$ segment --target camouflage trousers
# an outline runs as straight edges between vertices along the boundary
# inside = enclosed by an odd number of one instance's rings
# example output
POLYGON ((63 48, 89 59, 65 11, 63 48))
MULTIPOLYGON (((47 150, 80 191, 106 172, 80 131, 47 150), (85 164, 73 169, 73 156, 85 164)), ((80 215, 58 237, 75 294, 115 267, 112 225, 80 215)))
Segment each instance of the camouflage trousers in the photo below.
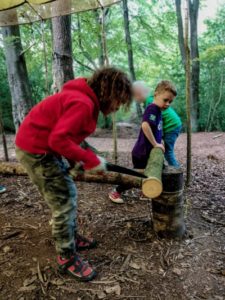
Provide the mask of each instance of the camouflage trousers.
POLYGON ((65 163, 59 158, 51 154, 34 154, 28 153, 16 147, 16 157, 25 168, 31 180, 38 188, 51 210, 52 214, 52 234, 55 241, 56 249, 57 253, 64 256, 69 256, 75 252, 75 242, 76 222, 77 200, 77 191, 74 182, 67 172, 65 163))

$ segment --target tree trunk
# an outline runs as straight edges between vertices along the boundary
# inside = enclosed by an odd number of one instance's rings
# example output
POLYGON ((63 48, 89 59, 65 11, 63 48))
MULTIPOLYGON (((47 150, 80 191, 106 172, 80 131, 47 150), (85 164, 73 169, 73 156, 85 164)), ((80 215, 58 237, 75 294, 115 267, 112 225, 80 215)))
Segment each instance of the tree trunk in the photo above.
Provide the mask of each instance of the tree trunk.
POLYGON ((191 115, 192 121, 192 130, 196 132, 198 130, 199 108, 199 87, 200 65, 199 59, 198 40, 198 34, 197 30, 198 20, 199 0, 189 0, 189 4, 190 26, 190 42, 192 66, 191 71, 191 103, 192 111, 191 115))
POLYGON ((217 111, 217 109, 223 98, 222 96, 223 96, 224 79, 224 67, 222 64, 221 73, 219 94, 218 100, 214 103, 214 107, 213 107, 211 116, 208 123, 209 124, 208 127, 208 131, 211 131, 212 129, 212 127, 214 123, 215 118, 214 118, 217 111))
POLYGON ((52 19, 52 25, 53 47, 53 88, 54 92, 59 92, 63 84, 69 80, 74 79, 73 66, 72 50, 71 29, 71 16, 59 16, 61 17, 56 17, 52 19))
MULTIPOLYGON (((190 21, 190 32, 191 44, 190 44, 192 64, 191 73, 191 110, 192 130, 197 132, 198 128, 199 108, 199 85, 200 65, 199 60, 198 39, 198 35, 197 30, 198 20, 199 0, 188 0, 189 13, 188 17, 188 21, 190 21)), ((175 0, 177 17, 178 31, 178 39, 182 62, 185 69, 186 64, 185 51, 185 46, 183 30, 183 23, 181 9, 181 0, 175 0)))
POLYGON ((164 156, 163 152, 161 148, 153 148, 151 151, 150 156, 148 160, 147 165, 145 171, 145 175, 149 177, 148 178, 143 180, 142 189, 143 194, 147 197, 150 198, 155 198, 159 196, 161 194, 162 190, 162 178, 161 180, 164 157, 164 156))
POLYGON ((19 27, 20 26, 16 25, 14 26, 2 27, 2 33, 4 41, 5 54, 8 76, 9 85, 12 99, 12 108, 14 124, 16 131, 26 115, 32 106, 32 99, 31 92, 26 64, 22 46, 19 27))
POLYGON ((175 0, 176 10, 177 19, 178 31, 178 39, 179 47, 181 55, 183 65, 185 66, 186 61, 185 58, 185 54, 184 39, 183 28, 183 24, 181 8, 181 0, 175 0))
POLYGON ((185 67, 186 83, 186 103, 187 123, 187 176, 186 183, 187 187, 190 183, 191 179, 191 134, 192 130, 191 117, 191 100, 190 89, 191 81, 190 62, 190 58, 189 37, 189 16, 188 1, 190 0, 186 0, 185 21, 185 41, 184 39, 185 47, 185 57, 186 63, 185 67))
MULTIPOLYGON (((103 57, 103 63, 106 67, 107 66, 109 65, 109 61, 107 49, 106 32, 106 26, 105 17, 107 16, 108 10, 108 8, 106 11, 106 9, 102 7, 101 12, 102 10, 101 17, 101 22, 102 28, 101 35, 102 37, 101 42, 102 40, 101 45, 103 57)), ((117 140, 117 136, 116 117, 116 112, 113 112, 112 115, 113 134, 113 159, 116 164, 117 162, 118 157, 117 140)), ((105 122, 106 120, 107 116, 106 118, 105 116, 105 122)))
POLYGON ((99 63, 99 67, 103 67, 104 65, 104 57, 103 48, 102 33, 102 29, 101 24, 102 20, 101 16, 99 12, 100 10, 99 11, 98 9, 93 11, 96 21, 96 22, 98 25, 99 30, 97 34, 98 43, 99 47, 99 57, 98 59, 99 63))
MULTIPOLYGON (((128 7, 127 0, 123 0, 123 9, 124 23, 125 37, 127 48, 128 61, 129 69, 132 81, 135 81, 136 79, 134 64, 133 55, 132 41, 130 33, 129 20, 129 12, 128 7)), ((142 116, 142 112, 141 107, 139 103, 136 103, 137 114, 140 119, 142 116)))

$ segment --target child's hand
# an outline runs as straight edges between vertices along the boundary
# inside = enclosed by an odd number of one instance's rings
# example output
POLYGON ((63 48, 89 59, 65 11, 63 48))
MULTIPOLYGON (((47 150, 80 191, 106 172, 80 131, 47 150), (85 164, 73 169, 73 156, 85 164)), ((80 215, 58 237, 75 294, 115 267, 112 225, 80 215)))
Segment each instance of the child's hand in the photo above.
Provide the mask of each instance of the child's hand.
POLYGON ((160 148, 164 151, 162 152, 165 152, 165 148, 163 144, 156 143, 154 147, 155 148, 160 148))
POLYGON ((85 173, 90 174, 101 174, 105 172, 107 170, 106 165, 106 161, 103 157, 97 156, 99 160, 100 161, 98 165, 92 168, 85 171, 85 173))

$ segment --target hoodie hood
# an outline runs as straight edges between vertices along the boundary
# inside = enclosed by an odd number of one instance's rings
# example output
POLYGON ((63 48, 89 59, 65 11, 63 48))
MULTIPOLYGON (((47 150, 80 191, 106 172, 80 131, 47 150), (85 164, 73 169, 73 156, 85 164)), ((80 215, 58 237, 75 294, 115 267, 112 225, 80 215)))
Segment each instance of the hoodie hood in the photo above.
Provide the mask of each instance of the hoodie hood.
POLYGON ((93 101, 99 111, 100 107, 99 100, 98 101, 97 97, 94 92, 89 86, 87 83, 87 78, 76 78, 78 79, 71 80, 66 83, 63 85, 61 93, 68 92, 72 92, 75 90, 80 92, 88 96, 93 101))

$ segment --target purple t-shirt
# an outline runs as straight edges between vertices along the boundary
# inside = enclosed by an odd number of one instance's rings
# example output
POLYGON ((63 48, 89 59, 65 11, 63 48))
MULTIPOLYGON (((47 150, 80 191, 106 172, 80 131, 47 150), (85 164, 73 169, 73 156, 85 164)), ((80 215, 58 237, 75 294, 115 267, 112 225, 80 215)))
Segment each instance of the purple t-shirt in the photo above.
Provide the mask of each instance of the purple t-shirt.
MULTIPOLYGON (((144 114, 143 115, 142 122, 147 122, 150 126, 154 136, 157 143, 161 143, 162 139, 162 116, 160 108, 155 104, 153 103, 146 107, 144 114)), ((132 151, 132 156, 133 162, 137 161, 142 162, 144 166, 146 166, 149 155, 153 147, 152 145, 144 134, 143 130, 141 129, 139 134, 138 139, 132 151)), ((133 167, 137 167, 139 166, 135 166, 135 162, 133 167)))

